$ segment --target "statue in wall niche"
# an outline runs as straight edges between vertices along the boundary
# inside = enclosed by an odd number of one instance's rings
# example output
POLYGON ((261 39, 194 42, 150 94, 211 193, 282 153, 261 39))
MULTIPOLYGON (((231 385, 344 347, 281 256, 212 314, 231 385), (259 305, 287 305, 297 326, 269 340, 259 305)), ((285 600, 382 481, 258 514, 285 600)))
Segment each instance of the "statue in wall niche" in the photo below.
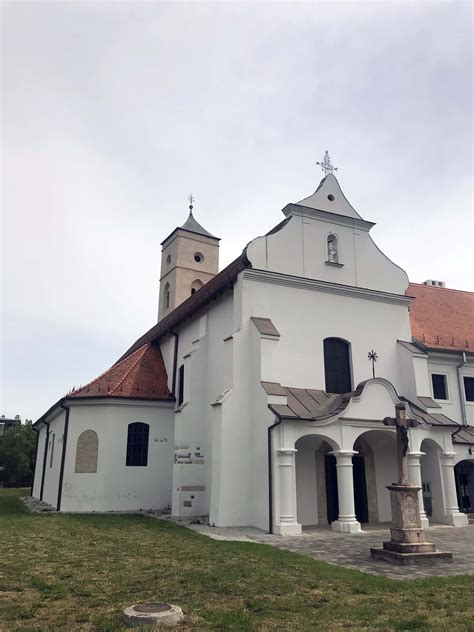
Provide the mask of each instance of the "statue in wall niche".
POLYGON ((328 238, 328 261, 332 263, 337 263, 338 261, 337 243, 336 238, 332 235, 331 234, 328 238))

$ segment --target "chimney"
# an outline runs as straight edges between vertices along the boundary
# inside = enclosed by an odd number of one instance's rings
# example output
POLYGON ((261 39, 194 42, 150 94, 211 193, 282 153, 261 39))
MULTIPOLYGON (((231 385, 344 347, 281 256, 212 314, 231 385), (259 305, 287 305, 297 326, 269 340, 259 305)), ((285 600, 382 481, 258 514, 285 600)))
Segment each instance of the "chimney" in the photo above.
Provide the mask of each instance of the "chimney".
POLYGON ((421 283, 424 285, 434 287, 438 287, 445 288, 445 282, 436 280, 429 279, 421 283))

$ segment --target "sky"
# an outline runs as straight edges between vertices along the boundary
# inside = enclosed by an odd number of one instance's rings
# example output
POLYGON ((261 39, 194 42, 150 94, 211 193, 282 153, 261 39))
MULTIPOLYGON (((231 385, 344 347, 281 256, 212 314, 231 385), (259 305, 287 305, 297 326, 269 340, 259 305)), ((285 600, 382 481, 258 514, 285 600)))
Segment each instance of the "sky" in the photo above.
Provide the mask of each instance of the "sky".
POLYGON ((363 218, 377 223, 370 233, 379 247, 417 283, 429 278, 445 281, 448 287, 473 291, 472 142, 472 5, 468 2, 336 2, 326 3, 72 2, 3 2, 2 7, 1 191, 2 197, 1 391, 0 414, 36 419, 70 389, 86 383, 110 367, 138 337, 156 322, 161 241, 187 218, 188 194, 195 195, 195 218, 211 233, 221 237, 220 268, 236 258, 248 242, 282 220, 281 208, 313 193, 323 175, 316 164, 328 149, 345 195, 363 218))

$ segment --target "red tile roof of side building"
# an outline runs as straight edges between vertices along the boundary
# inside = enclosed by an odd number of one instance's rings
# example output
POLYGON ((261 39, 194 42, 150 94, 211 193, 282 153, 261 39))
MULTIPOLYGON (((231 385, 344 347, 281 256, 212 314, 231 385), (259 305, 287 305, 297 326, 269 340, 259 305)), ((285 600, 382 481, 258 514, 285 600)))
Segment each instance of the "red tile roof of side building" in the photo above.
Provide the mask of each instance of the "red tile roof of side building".
POLYGON ((415 299, 410 306, 410 319, 412 335, 427 348, 444 350, 474 352, 474 293, 465 291, 424 285, 411 282, 405 294, 415 299))
POLYGON ((117 363, 104 373, 93 381, 77 390, 68 393, 67 398, 86 398, 111 397, 166 400, 174 400, 167 386, 167 374, 159 345, 148 343, 139 348, 123 360, 117 363))

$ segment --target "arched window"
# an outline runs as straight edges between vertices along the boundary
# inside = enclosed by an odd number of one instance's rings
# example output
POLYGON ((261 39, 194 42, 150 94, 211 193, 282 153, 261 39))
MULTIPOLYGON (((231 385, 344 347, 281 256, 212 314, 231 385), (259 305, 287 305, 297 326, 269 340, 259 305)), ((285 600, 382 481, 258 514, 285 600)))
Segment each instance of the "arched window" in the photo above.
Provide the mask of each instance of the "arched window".
POLYGON ((97 473, 98 451, 98 436, 96 432, 92 430, 86 430, 79 435, 76 448, 75 473, 97 473))
POLYGON ((193 294, 203 286, 203 282, 199 279, 195 279, 191 285, 191 294, 193 294))
POLYGON ((339 263, 339 253, 338 240, 337 236, 333 234, 329 234, 327 238, 327 261, 330 263, 339 263))
POLYGON ((325 338, 324 344, 325 389, 329 393, 334 393, 341 394, 351 392, 352 386, 349 343, 339 338, 325 338))
POLYGON ((148 454, 149 432, 149 425, 145 423, 136 422, 128 425, 127 449, 126 456, 126 466, 147 466, 148 454))
POLYGON ((164 288, 164 292, 165 308, 169 308, 170 304, 170 287, 169 283, 166 283, 164 288))

